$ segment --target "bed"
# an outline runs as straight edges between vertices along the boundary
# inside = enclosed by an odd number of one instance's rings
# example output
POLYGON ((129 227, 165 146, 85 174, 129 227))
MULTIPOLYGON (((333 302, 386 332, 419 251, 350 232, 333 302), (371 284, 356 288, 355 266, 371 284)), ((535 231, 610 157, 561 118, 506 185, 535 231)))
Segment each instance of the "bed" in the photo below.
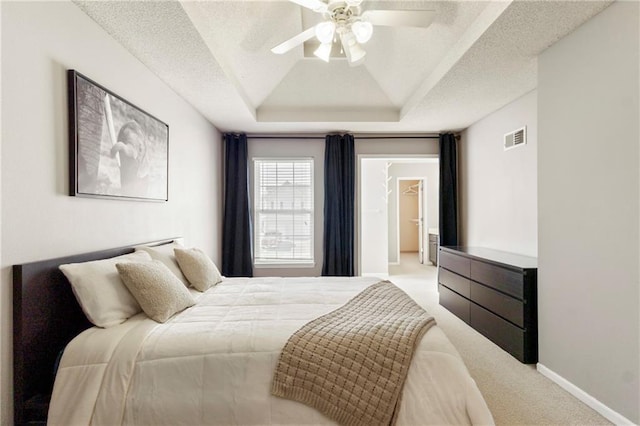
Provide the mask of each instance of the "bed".
MULTIPOLYGON (((310 320, 334 310, 379 280, 367 277, 283 278, 230 278, 202 293, 190 289, 197 303, 160 325, 142 313, 133 316, 121 324, 107 328, 92 327, 78 306, 65 278, 57 268, 61 264, 107 258, 134 251, 132 246, 118 249, 14 266, 16 344, 14 348, 15 366, 14 375, 17 425, 42 418, 49 412, 49 424, 335 424, 314 409, 303 404, 271 395, 270 390, 273 372, 280 353, 290 335, 310 320), (53 372, 59 351, 64 348, 53 387, 53 372), (46 405, 52 388, 53 394, 51 406, 46 405)), ((433 326, 421 339, 410 366, 396 424, 493 424, 493 419, 478 389, 455 349, 438 326, 433 326)))

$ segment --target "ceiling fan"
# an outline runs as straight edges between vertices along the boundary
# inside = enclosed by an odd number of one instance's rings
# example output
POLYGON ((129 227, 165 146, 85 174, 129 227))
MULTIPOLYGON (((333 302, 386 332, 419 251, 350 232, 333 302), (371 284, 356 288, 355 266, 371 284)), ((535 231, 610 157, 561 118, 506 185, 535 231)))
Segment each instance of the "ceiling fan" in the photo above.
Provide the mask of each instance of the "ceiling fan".
POLYGON ((328 0, 324 2, 320 0, 288 0, 323 15, 324 20, 318 24, 287 40, 271 49, 272 53, 283 54, 315 36, 321 44, 314 52, 315 56, 329 63, 333 45, 339 38, 342 50, 351 66, 360 65, 364 60, 366 53, 362 45, 370 39, 373 33, 373 26, 383 26, 428 27, 433 20, 434 12, 425 10, 370 10, 362 11, 361 6, 363 0, 328 0))

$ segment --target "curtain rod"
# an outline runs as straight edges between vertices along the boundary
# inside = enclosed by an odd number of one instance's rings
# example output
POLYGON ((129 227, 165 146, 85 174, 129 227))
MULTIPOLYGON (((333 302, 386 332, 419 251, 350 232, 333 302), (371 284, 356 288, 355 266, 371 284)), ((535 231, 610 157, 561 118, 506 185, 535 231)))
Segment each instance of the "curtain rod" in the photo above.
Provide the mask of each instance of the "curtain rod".
MULTIPOLYGON (((354 139, 439 139, 439 136, 362 136, 354 135, 354 139)), ((252 135, 248 134, 247 137, 249 139, 325 139, 325 136, 268 136, 252 135)))

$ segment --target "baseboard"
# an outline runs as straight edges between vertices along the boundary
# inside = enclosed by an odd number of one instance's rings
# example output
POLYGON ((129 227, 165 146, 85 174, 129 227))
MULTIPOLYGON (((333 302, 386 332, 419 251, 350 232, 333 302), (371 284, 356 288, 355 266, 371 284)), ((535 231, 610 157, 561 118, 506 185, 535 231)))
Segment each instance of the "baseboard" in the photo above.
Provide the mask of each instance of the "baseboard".
POLYGON ((388 265, 392 265, 395 266, 400 265, 400 262, 388 262, 388 265))
POLYGON ((537 371, 557 384, 575 397, 600 414, 608 420, 617 425, 633 425, 634 423, 620 414, 610 408, 575 385, 553 371, 539 363, 536 365, 537 371))

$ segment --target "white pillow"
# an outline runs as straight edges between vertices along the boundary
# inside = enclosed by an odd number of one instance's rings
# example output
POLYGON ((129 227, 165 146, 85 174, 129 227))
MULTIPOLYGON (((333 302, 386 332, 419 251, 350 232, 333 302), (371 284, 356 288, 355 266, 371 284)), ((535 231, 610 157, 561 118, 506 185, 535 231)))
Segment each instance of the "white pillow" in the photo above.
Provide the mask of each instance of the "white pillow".
POLYGON ((222 277, 215 264, 202 250, 195 248, 190 249, 180 248, 174 248, 176 258, 181 269, 193 287, 197 290, 203 292, 214 285, 222 281, 222 277))
POLYGON ((118 263, 116 266, 124 283, 139 303, 145 313, 152 319, 158 322, 164 323, 173 315, 195 304, 193 297, 189 291, 162 261, 154 260, 150 262, 136 263, 118 263))
POLYGON ((142 251, 107 259, 80 263, 60 265, 59 268, 71 283, 72 289, 82 309, 90 322, 97 326, 105 328, 119 324, 141 311, 141 307, 123 283, 116 268, 116 263, 152 261, 151 256, 147 253, 142 251))
POLYGON ((161 262, 183 282, 185 286, 189 287, 189 282, 181 270, 174 253, 174 248, 183 248, 183 246, 176 242, 171 242, 173 243, 150 247, 148 246, 142 246, 136 247, 135 251, 145 251, 150 255, 153 260, 157 260, 161 262))

